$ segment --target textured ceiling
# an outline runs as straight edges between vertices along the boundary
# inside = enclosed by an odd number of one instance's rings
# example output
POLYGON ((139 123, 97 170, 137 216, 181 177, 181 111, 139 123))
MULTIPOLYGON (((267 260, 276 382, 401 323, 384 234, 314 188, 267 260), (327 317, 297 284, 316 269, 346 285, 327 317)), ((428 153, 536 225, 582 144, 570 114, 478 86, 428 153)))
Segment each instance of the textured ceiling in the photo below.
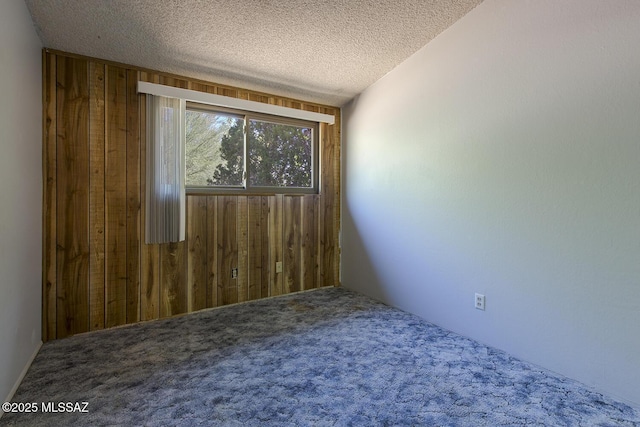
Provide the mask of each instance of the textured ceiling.
POLYGON ((341 106, 384 75, 476 6, 482 0, 236 0, 25 0, 44 45, 50 48, 196 78, 332 105, 341 106))

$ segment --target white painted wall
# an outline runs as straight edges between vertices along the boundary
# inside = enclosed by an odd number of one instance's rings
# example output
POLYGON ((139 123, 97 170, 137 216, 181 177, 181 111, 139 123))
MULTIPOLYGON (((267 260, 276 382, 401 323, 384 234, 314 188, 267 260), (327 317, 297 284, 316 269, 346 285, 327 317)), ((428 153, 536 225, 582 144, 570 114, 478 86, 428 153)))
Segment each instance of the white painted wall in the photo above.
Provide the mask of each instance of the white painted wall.
POLYGON ((13 389, 41 342, 42 202, 42 88, 41 53, 42 45, 37 35, 26 6, 22 0, 1 0, 0 5, 0 258, 0 400, 12 395, 13 389))
POLYGON ((367 90, 345 108, 343 160, 344 170, 342 277, 344 286, 370 295, 418 315, 437 324, 573 378, 640 408, 640 1, 552 0, 525 1, 487 0, 367 90), (486 293, 486 312, 473 309, 474 292, 486 293))

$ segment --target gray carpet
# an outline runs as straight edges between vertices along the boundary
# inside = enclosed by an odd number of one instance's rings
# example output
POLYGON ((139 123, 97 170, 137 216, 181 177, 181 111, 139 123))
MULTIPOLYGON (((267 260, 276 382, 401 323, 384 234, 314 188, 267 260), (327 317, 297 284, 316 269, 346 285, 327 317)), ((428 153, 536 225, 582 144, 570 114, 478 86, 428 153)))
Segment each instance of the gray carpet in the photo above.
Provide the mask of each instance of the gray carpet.
POLYGON ((521 361, 506 354, 444 330, 418 318, 344 289, 325 289, 205 311, 181 317, 107 330, 45 343, 14 398, 14 402, 88 402, 87 413, 56 413, 6 414, 0 420, 0 425, 38 426, 107 425, 130 426, 218 425, 223 426, 501 426, 640 426, 640 414, 629 407, 577 383, 521 361))

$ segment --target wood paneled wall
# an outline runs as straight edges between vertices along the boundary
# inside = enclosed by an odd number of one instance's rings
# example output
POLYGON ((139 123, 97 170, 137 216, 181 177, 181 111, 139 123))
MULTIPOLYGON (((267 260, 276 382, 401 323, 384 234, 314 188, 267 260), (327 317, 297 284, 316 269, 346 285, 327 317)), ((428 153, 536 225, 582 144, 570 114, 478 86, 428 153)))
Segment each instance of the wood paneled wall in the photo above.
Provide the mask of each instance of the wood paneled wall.
POLYGON ((340 109, 198 81, 110 62, 45 50, 43 56, 44 162, 43 334, 44 341, 84 332, 186 313, 202 309, 319 287, 339 285, 339 203, 340 109), (321 161, 320 192, 314 195, 187 195, 187 237, 185 242, 156 245, 144 245, 145 139, 145 97, 136 93, 136 84, 140 80, 335 115, 336 125, 322 124, 320 129, 321 161), (283 262, 283 272, 276 272, 276 262, 283 262), (238 277, 232 278, 231 271, 238 268, 238 277))

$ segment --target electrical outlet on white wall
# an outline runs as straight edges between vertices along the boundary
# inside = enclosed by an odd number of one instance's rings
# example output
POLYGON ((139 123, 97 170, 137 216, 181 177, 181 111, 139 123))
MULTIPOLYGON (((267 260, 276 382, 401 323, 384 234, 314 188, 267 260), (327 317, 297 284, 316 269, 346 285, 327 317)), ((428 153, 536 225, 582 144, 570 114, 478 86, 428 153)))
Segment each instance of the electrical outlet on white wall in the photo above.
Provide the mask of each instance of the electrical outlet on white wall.
POLYGON ((475 308, 481 310, 485 311, 485 295, 477 293, 475 293, 475 308))

